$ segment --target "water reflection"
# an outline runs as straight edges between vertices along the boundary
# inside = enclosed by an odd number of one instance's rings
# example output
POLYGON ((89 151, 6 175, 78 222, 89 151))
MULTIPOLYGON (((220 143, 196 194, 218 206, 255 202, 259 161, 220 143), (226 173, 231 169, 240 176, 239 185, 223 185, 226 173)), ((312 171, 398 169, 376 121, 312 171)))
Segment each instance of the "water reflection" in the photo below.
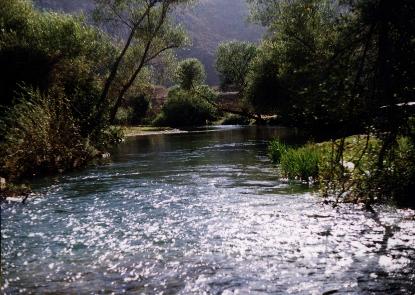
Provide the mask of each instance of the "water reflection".
POLYGON ((267 160, 265 148, 269 136, 279 136, 290 142, 295 142, 299 138, 288 129, 233 128, 212 132, 208 130, 190 134, 149 136, 131 139, 114 151, 114 163, 61 177, 58 181, 44 180, 38 183, 38 191, 44 195, 26 205, 1 205, 1 242, 2 293, 94 293, 107 292, 187 294, 321 294, 329 291, 350 294, 410 294, 415 292, 414 281, 415 241, 414 212, 387 208, 378 208, 378 216, 354 206, 345 206, 335 209, 323 205, 303 186, 290 186, 277 180, 275 168, 267 160))

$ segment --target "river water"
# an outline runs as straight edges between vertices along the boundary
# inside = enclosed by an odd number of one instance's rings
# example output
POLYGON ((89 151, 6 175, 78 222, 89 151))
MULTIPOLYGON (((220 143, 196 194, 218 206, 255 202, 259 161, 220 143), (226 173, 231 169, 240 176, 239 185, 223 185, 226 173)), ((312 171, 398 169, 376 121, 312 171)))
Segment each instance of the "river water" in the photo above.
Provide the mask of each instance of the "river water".
POLYGON ((415 230, 414 211, 382 207, 376 208, 376 214, 362 210, 359 206, 345 205, 335 208, 325 204, 307 187, 280 182, 276 176, 277 170, 266 157, 266 140, 278 136, 288 142, 294 142, 297 136, 290 130, 279 128, 235 127, 220 127, 186 134, 145 136, 129 139, 114 150, 111 163, 55 178, 42 179, 34 185, 38 196, 26 204, 1 204, 1 293, 69 294, 124 293, 139 294, 289 294, 415 294, 415 230))

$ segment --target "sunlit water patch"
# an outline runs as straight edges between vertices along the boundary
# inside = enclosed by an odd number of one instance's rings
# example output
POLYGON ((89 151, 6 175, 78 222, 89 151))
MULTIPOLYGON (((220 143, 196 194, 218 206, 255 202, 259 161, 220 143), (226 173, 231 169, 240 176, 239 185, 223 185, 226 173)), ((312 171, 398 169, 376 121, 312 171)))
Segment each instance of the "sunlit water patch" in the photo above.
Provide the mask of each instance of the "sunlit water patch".
POLYGON ((279 182, 276 177, 276 170, 267 160, 265 147, 267 138, 276 135, 292 141, 290 132, 283 129, 229 128, 212 132, 141 137, 127 141, 116 150, 111 164, 92 168, 55 179, 41 180, 36 186, 39 197, 24 205, 1 204, 1 269, 2 293, 96 293, 113 292, 118 293, 175 294, 320 294, 327 292, 350 294, 411 294, 415 292, 414 262, 415 258, 415 211, 377 207, 377 215, 347 204, 336 208, 324 204, 306 187, 279 182))

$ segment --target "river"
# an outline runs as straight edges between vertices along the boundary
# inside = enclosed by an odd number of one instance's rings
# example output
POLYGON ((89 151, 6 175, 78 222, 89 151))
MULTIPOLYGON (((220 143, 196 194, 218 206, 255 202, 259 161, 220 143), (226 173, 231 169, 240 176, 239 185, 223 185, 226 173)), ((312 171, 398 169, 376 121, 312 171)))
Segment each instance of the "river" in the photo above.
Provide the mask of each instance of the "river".
POLYGON ((295 142, 298 138, 292 130, 279 128, 229 126, 210 128, 184 134, 154 135, 131 138, 113 150, 111 163, 56 177, 39 180, 33 185, 37 196, 25 204, 1 204, 1 289, 3 294, 29 293, 42 294, 94 294, 98 293, 163 294, 324 294, 415 294, 415 211, 397 209, 385 206, 376 208, 376 214, 365 211, 358 205, 342 205, 336 208, 324 204, 308 187, 279 181, 276 169, 266 157, 266 143, 270 137, 279 137, 288 142, 295 142))

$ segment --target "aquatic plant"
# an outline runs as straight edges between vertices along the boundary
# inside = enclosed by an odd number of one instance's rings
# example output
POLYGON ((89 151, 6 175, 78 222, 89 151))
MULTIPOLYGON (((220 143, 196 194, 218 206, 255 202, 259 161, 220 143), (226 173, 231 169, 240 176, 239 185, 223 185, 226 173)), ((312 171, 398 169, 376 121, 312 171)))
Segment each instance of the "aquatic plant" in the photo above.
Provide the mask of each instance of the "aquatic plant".
POLYGON ((307 182, 315 181, 318 177, 319 168, 319 164, 321 157, 321 153, 319 149, 313 145, 309 144, 299 148, 288 148, 281 153, 280 164, 281 174, 289 179, 295 179, 307 182))

